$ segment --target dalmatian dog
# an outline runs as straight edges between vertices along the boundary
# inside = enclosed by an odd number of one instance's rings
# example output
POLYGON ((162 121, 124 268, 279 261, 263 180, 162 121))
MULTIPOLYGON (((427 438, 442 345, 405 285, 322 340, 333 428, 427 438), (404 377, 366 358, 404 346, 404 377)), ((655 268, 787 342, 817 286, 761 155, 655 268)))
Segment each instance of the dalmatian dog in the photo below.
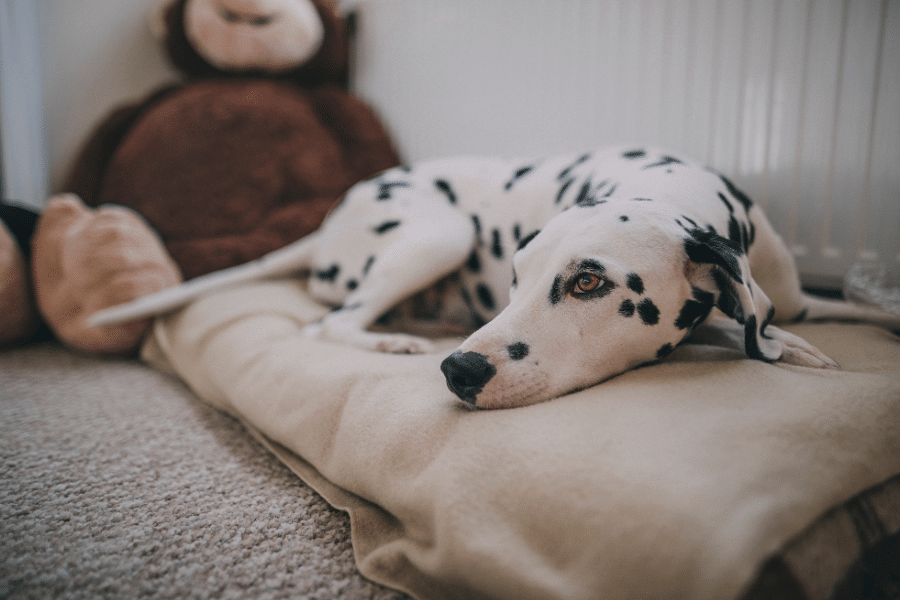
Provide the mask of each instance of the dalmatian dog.
POLYGON ((304 330, 307 335, 381 352, 420 353, 433 349, 426 337, 372 328, 381 317, 427 289, 437 298, 437 332, 475 331, 440 365, 449 388, 462 400, 479 408, 523 406, 586 388, 638 366, 663 359, 703 322, 739 331, 744 351, 751 359, 817 368, 834 368, 838 365, 804 340, 777 327, 774 323, 827 318, 863 320, 900 328, 900 317, 871 308, 803 295, 793 258, 758 207, 723 174, 663 152, 645 149, 603 148, 592 152, 528 161, 468 157, 433 160, 389 170, 350 189, 316 233, 257 261, 216 273, 96 314, 95 324, 120 322, 163 312, 213 289, 251 279, 308 271, 310 295, 336 309, 304 330))

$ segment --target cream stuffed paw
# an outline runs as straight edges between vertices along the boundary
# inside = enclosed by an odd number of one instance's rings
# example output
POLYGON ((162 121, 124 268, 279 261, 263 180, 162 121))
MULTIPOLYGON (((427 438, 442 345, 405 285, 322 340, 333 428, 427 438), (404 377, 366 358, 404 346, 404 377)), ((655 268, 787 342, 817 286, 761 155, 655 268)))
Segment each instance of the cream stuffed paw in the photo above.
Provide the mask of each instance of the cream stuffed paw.
POLYGON ((13 236, 2 222, 0 222, 0 346, 8 346, 25 340, 38 328, 39 319, 31 288, 31 283, 25 258, 13 236))
POLYGON ((74 194, 61 194, 51 199, 40 219, 32 241, 33 255, 32 259, 34 284, 38 306, 48 324, 61 341, 74 348, 91 352, 128 355, 136 350, 150 326, 150 320, 103 327, 89 327, 86 321, 95 311, 140 297, 180 283, 183 277, 166 251, 157 235, 137 213, 120 206, 104 206, 93 210, 88 208, 74 194))

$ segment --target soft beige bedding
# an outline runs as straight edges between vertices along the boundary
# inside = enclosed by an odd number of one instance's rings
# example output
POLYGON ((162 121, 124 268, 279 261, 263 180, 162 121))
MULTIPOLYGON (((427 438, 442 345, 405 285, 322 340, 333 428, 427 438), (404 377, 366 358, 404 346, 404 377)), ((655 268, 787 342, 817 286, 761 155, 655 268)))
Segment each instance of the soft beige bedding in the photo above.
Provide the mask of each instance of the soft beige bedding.
POLYGON ((299 336, 299 327, 326 312, 305 295, 302 280, 259 282, 209 296, 157 322, 142 355, 151 365, 176 373, 207 401, 238 417, 293 470, 336 506, 350 511, 357 562, 363 575, 421 598, 733 598, 750 582, 762 560, 827 509, 900 470, 900 339, 887 332, 863 325, 832 324, 792 326, 788 329, 810 340, 842 365, 840 372, 774 366, 747 359, 731 348, 694 344, 682 346, 662 363, 632 371, 583 392, 527 408, 490 412, 468 411, 447 389, 437 365, 459 340, 447 340, 438 354, 418 356, 380 355, 299 336))

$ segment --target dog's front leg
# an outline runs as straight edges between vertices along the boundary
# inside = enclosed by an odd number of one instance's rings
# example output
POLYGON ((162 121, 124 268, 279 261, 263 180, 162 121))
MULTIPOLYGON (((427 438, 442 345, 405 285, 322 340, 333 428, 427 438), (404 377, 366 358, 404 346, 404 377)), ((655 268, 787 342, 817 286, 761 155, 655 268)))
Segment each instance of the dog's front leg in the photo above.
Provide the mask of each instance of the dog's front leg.
MULTIPOLYGON (((766 338, 775 342, 781 347, 780 356, 773 362, 781 364, 830 369, 838 368, 837 363, 801 337, 770 324, 765 329, 766 338)), ((689 342, 733 348, 736 352, 743 353, 746 346, 747 333, 744 326, 725 316, 713 314, 691 334, 689 342)))
POLYGON ((376 256, 365 277, 354 291, 348 295, 342 307, 327 315, 320 321, 305 328, 304 333, 316 338, 348 344, 375 351, 397 353, 423 353, 431 350, 432 344, 427 339, 404 334, 366 331, 378 318, 406 298, 428 287, 459 268, 470 254, 476 242, 474 226, 470 218, 457 210, 447 207, 427 216, 411 217, 400 227, 390 233, 391 237, 376 256))

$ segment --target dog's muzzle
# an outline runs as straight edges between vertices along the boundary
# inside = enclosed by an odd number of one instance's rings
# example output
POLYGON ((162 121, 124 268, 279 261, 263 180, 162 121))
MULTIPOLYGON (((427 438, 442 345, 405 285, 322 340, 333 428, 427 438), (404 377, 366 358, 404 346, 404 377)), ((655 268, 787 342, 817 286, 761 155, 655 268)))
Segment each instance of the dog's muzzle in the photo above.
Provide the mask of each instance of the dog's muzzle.
POLYGON ((462 400, 471 404, 475 403, 477 395, 496 373, 496 368, 488 362, 487 357, 475 352, 463 352, 457 350, 441 362, 441 369, 446 378, 448 388, 452 391, 462 400))

